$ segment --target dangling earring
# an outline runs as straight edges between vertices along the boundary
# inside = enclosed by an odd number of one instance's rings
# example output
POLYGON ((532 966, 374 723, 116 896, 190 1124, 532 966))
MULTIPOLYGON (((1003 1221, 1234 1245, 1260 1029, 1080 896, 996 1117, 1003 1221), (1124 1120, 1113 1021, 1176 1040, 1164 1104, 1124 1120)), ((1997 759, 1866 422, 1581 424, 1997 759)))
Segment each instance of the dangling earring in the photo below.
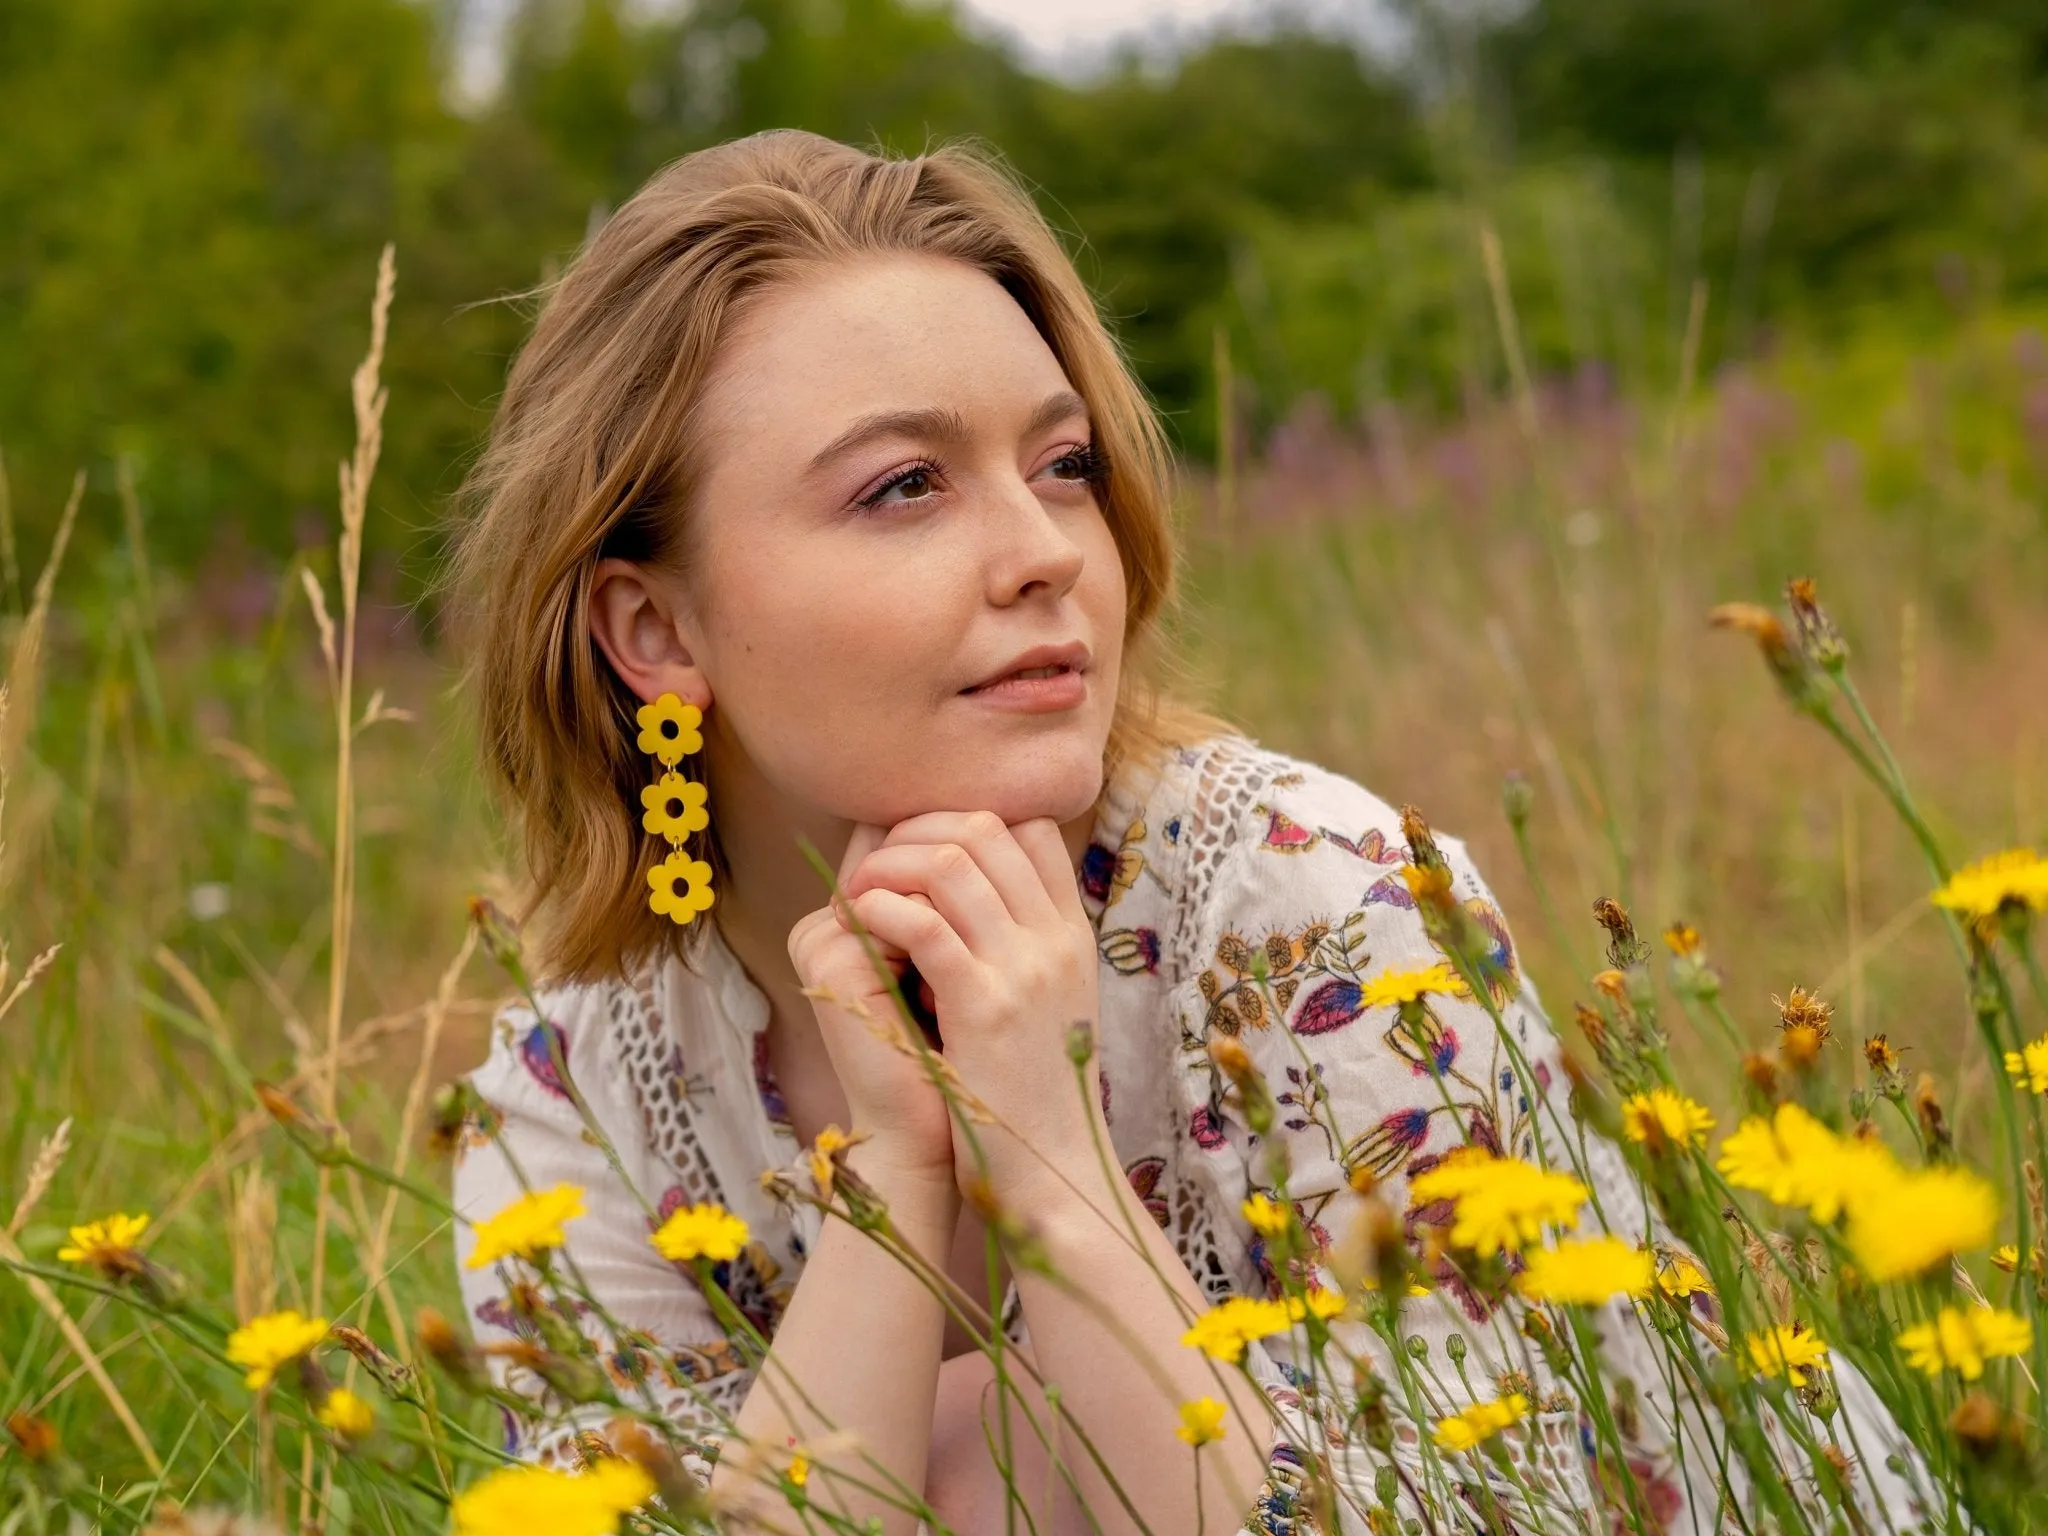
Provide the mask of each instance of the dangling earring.
POLYGON ((711 865, 683 852, 687 835, 708 827, 707 790, 703 784, 689 781, 676 770, 681 759, 702 749, 701 711, 671 692, 637 710, 639 749, 657 759, 666 770, 640 793, 645 812, 641 822, 645 830, 665 836, 672 851, 648 872, 651 910, 685 926, 713 904, 711 865))

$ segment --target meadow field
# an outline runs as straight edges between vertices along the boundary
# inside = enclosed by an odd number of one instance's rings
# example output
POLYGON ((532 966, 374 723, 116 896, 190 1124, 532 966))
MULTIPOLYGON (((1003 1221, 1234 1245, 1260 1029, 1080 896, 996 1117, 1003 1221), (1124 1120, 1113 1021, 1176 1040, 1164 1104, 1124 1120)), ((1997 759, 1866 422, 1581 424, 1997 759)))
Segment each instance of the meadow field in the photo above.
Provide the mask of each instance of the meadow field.
MULTIPOLYGON (((1469 841, 1516 928, 1527 971, 1575 1051, 1594 1057, 1572 1014, 1606 1015, 1596 898, 1620 900, 1645 936, 1687 923, 1702 937, 1677 979, 1694 1005, 1709 965, 1732 1040, 1697 1005, 1664 1014, 1672 1070, 1728 1127, 1756 1101, 1737 1055, 1775 1049, 1780 998, 1801 987, 1832 1004, 1833 1023, 1797 1094, 1843 1127, 1896 1103, 1908 1129, 1936 1114, 2013 1207, 2026 1205, 1999 1129, 2014 1124, 1997 1053, 1985 1048, 1967 987, 1926 852, 1886 794, 1773 680, 1751 635, 1708 625, 1718 603, 1777 604, 1789 579, 1810 577, 1847 643, 1851 674, 1947 864, 2048 841, 2048 335, 2033 316, 1986 306, 1907 346, 1792 349, 1698 378, 1687 346, 1666 388, 1619 391, 1596 369, 1512 385, 1453 418, 1385 405, 1354 426, 1302 408, 1250 455, 1186 471, 1184 644, 1191 687, 1263 741, 1340 769, 1469 841)), ((508 894, 430 606, 401 606, 358 562, 379 414, 408 410, 363 373, 354 392, 359 438, 332 518, 290 560, 172 570, 151 557, 150 486, 125 467, 81 479, 52 550, 2 542, 7 672, 0 903, 0 1128, 0 1396, 13 1434, 0 1451, 0 1531, 438 1530, 449 1492, 492 1464, 496 1414, 422 1359, 419 1308, 457 1316, 436 1093, 479 1057, 489 1016, 511 987, 472 923, 472 899, 508 894), (282 1389, 254 1395, 220 1350, 225 1325, 289 1307, 359 1329, 387 1354, 328 1352, 330 1374, 358 1388, 405 1362, 373 1443, 318 1425, 282 1389), (125 1267, 61 1261, 75 1225, 116 1212, 151 1216, 125 1267), (240 1512, 224 1526, 176 1509, 240 1512)), ((2033 1465, 2032 1381, 1999 1366, 1994 1395, 2033 1465)), ((2004 1464, 1994 1528, 2025 1528, 2024 1473, 2004 1464)), ((2044 1023, 2016 952, 2012 1032, 2044 1023)), ((1941 1437, 1958 1397, 1930 1400, 1922 1431, 1941 1437)), ((1889 1125, 1907 1156, 1952 1153, 1889 1125)), ((1663 947, 1633 968, 1671 988, 1663 947)), ((1228 351, 1218 345, 1219 401, 1231 400, 1228 351)), ((1989 1287, 1984 1251, 1957 1258, 1989 1287)))

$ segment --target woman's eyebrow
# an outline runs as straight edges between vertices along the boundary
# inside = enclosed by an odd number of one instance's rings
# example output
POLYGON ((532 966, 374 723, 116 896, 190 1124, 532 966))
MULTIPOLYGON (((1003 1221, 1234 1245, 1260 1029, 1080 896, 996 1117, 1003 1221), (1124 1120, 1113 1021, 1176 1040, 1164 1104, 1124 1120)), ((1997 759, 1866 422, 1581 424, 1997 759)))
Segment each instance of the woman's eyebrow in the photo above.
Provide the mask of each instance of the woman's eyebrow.
MULTIPOLYGON (((820 450, 809 463, 806 473, 816 474, 840 456, 881 438, 908 437, 957 444, 965 441, 973 434, 963 414, 951 407, 928 407, 875 413, 860 418, 820 450)), ((1073 417, 1089 418, 1087 401, 1074 390, 1061 390, 1049 396, 1036 408, 1024 426, 1022 437, 1029 438, 1073 417)))
POLYGON ((1091 415, 1086 400, 1078 393, 1070 389, 1056 392, 1048 397, 1041 403, 1027 422, 1022 435, 1027 439, 1076 416, 1087 421, 1091 415))
POLYGON ((893 437, 912 437, 956 444, 967 440, 972 434, 964 416, 956 410, 945 406, 874 413, 858 419, 817 453, 810 462, 806 473, 816 474, 838 457, 878 439, 893 437))

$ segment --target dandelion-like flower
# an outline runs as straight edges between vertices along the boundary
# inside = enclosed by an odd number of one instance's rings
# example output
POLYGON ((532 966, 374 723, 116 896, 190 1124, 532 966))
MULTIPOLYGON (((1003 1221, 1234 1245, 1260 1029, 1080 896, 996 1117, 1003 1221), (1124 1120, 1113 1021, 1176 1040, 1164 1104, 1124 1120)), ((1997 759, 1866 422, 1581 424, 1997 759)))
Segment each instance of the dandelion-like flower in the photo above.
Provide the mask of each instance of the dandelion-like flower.
POLYGON ((643 828, 678 844, 690 834, 708 827, 707 788, 701 783, 693 782, 671 768, 656 782, 642 788, 643 828))
POLYGON ((1364 985, 1360 995, 1360 1005, 1365 1008, 1393 1006, 1420 1001, 1428 995, 1464 996, 1468 993, 1465 982, 1448 962, 1440 961, 1427 967, 1388 971, 1364 985))
POLYGON ((315 1413, 316 1421, 349 1442, 364 1439, 372 1432, 375 1417, 373 1408, 368 1402, 347 1388, 334 1388, 329 1393, 315 1413))
POLYGON ((226 1356, 231 1363, 246 1368, 245 1384, 254 1391, 266 1387, 281 1368, 311 1351, 327 1336, 329 1325, 325 1318, 306 1318, 294 1309, 258 1316, 232 1332, 226 1342, 226 1356))
POLYGON ((716 1204, 701 1203, 675 1211, 651 1236, 650 1243, 665 1259, 680 1262, 702 1258, 717 1262, 730 1261, 737 1258, 748 1240, 749 1230, 744 1220, 716 1204))
POLYGON ((1794 1388, 1806 1385, 1808 1370, 1826 1369, 1827 1346, 1801 1324, 1779 1324, 1747 1338, 1747 1351, 1755 1374, 1768 1378, 1782 1377, 1794 1388))
POLYGON ((648 870, 647 879, 653 892, 649 908, 660 915, 667 915, 677 925, 686 925, 714 904, 715 896, 712 886, 713 871, 707 861, 690 857, 679 849, 648 870))
POLYGON ((1433 1436, 1441 1448, 1454 1454, 1469 1451, 1502 1430, 1526 1417, 1530 1407, 1528 1397, 1517 1392, 1487 1402, 1475 1403, 1458 1414, 1438 1420, 1433 1436))
POLYGON ((1688 1255, 1673 1253, 1659 1269, 1657 1280, 1658 1288, 1667 1296, 1675 1300, 1684 1299, 1696 1294, 1713 1295, 1713 1284, 1701 1267, 1688 1255))
POLYGON ((582 1188, 564 1183, 543 1191, 532 1191, 521 1195, 497 1214, 475 1225, 475 1247, 465 1262, 466 1268, 479 1269, 506 1258, 516 1257, 532 1261, 565 1242, 565 1224, 586 1214, 582 1188))
POLYGON ((2014 848, 1988 857, 1959 870, 1930 898, 1935 905, 1955 912, 1984 928, 2008 910, 2048 911, 2048 860, 2026 848, 2014 848))
POLYGON ((1680 960, 1692 960, 1699 955, 1703 947, 1700 932, 1693 925, 1681 921, 1673 923, 1664 930, 1663 938, 1674 956, 1680 960))
POLYGON ((641 752, 655 757, 667 767, 674 768, 684 756, 700 751, 703 745, 701 733, 702 713, 697 706, 683 702, 674 694, 666 694, 654 702, 644 705, 637 711, 636 720, 640 727, 638 746, 641 752))
POLYGON ((1240 1361, 1249 1342, 1287 1331, 1291 1323, 1289 1308, 1281 1302, 1235 1295, 1214 1306, 1196 1318, 1192 1326, 1183 1333, 1181 1343, 1186 1347, 1200 1349, 1214 1359, 1228 1363, 1240 1361))
POLYGON ((1225 1406, 1211 1397, 1204 1396, 1197 1399, 1181 1403, 1179 1407, 1180 1423, 1176 1430, 1178 1437, 1194 1448, 1221 1439, 1225 1432, 1225 1406))
POLYGON ((1909 1328, 1898 1334, 1897 1343, 1911 1367, 1933 1378, 1950 1369, 1969 1382, 1981 1379, 1988 1359, 2025 1354, 2032 1346, 2032 1328, 2027 1319, 1990 1305, 1964 1309, 1944 1305, 1933 1321, 1909 1328))
POLYGON ((69 1243, 58 1251, 59 1260, 91 1267, 113 1280, 132 1275, 141 1268, 142 1260, 136 1246, 151 1220, 148 1214, 130 1215, 118 1213, 69 1229, 69 1243))
POLYGON ((1970 1170, 1956 1167, 1936 1167, 1899 1175, 1889 1186, 1851 1204, 1846 1237, 1857 1264, 1869 1280, 1883 1282, 1920 1274, 1960 1252, 1988 1246, 1995 1231, 1998 1213, 1997 1195, 1989 1183, 1970 1170))
POLYGON ((2005 1052, 2004 1065, 2012 1080, 2028 1092, 2036 1094, 2048 1093, 2048 1035, 2025 1044, 2019 1052, 2005 1052))
POLYGON ((1290 1230, 1292 1225, 1292 1207, 1286 1203, 1273 1201, 1262 1193, 1255 1192, 1242 1203, 1241 1211, 1253 1230, 1268 1240, 1280 1238, 1290 1230))
POLYGON ((1623 1129, 1626 1137, 1655 1151, 1701 1145, 1716 1121, 1704 1106, 1669 1088, 1658 1087, 1648 1091, 1631 1095, 1621 1106, 1623 1129))
POLYGON ((1289 1321, 1298 1322, 1308 1315, 1323 1321, 1330 1321, 1342 1315, 1349 1305, 1342 1292, 1319 1285, 1311 1285, 1302 1296, 1289 1295, 1284 1299, 1289 1321))
POLYGON ((1450 1242, 1483 1257, 1539 1241, 1547 1225, 1575 1228, 1589 1193, 1585 1185, 1571 1176, 1541 1169, 1518 1159, 1494 1157, 1477 1149, 1466 1149, 1410 1182, 1411 1200, 1420 1205, 1447 1198, 1455 1203, 1450 1242))
POLYGON ((1851 1199, 1891 1187, 1904 1173, 1880 1141, 1839 1137, 1798 1104, 1781 1104, 1770 1121, 1752 1116, 1724 1141, 1717 1166, 1732 1187, 1759 1192, 1775 1203, 1804 1208, 1819 1222, 1833 1222, 1851 1199))
POLYGON ((454 1536, 527 1536, 538 1531, 553 1536, 614 1536, 622 1516, 638 1508, 657 1491, 649 1475, 631 1462, 606 1458, 579 1474, 533 1465, 501 1467, 454 1497, 451 1508, 454 1536))
POLYGON ((828 1202, 832 1197, 837 1172, 850 1148, 866 1138, 866 1133, 850 1134, 835 1124, 829 1124, 820 1131, 806 1157, 818 1198, 828 1202))
POLYGON ((1595 1306, 1620 1295, 1635 1297, 1647 1294, 1654 1280, 1655 1256, 1613 1235, 1604 1235, 1529 1252, 1525 1269, 1516 1282, 1520 1292, 1534 1301, 1595 1306))

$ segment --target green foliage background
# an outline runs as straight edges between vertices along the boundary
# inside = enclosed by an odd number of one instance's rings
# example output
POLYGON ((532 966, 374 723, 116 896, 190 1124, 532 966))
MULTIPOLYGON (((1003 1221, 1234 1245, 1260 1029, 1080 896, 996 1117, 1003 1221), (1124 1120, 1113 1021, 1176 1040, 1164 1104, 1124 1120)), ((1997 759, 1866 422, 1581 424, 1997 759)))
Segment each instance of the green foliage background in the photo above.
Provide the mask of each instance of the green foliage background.
POLYGON ((1213 452, 1215 336, 1228 333, 1249 431, 1263 432, 1312 392, 1349 420, 1388 398, 1448 410, 1493 389, 1502 372, 1473 230, 1482 215, 1500 231, 1535 366, 1546 373, 1593 364, 1628 382, 1669 380, 1694 279, 1712 290, 1707 366, 1789 332, 1913 334, 1985 299, 2026 307, 2048 290, 2048 12, 2026 0, 1778 0, 1544 0, 1482 26, 1453 19, 1473 8, 1395 0, 1408 43, 1390 60, 1281 26, 1260 38, 1220 37, 1165 67, 1134 58, 1085 85, 1041 79, 941 5, 892 0, 707 0, 660 15, 613 0, 520 0, 503 89, 460 111, 450 81, 460 0, 9 0, 0 21, 0 435, 25 533, 45 532, 77 465, 110 492, 118 458, 132 454, 158 557, 189 565, 209 551, 288 552, 333 492, 333 464, 348 427, 334 385, 361 350, 361 298, 379 245, 396 240, 402 273, 388 375, 397 399, 371 544, 423 576, 439 507, 478 438, 527 312, 512 296, 554 271, 592 225, 670 157, 733 135, 784 124, 903 149, 973 133, 1003 149, 1068 233, 1187 449, 1213 452))

